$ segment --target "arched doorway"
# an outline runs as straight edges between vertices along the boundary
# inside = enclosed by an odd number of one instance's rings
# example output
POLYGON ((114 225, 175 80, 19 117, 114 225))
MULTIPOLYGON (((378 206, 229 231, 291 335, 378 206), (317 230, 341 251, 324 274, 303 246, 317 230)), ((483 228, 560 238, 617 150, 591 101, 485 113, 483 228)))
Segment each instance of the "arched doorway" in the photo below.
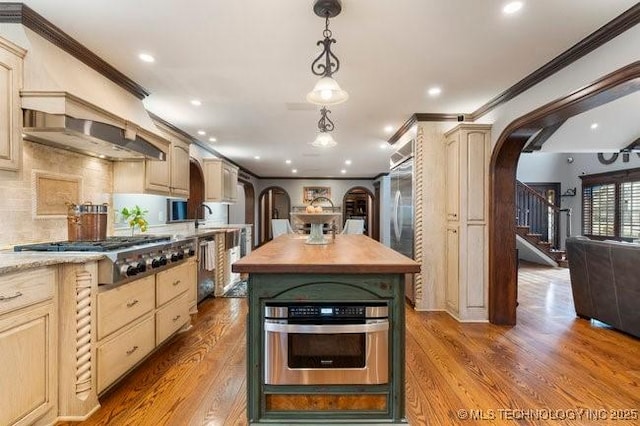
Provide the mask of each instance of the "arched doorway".
POLYGON ((261 192, 258 202, 259 204, 258 212, 259 218, 259 245, 264 244, 272 239, 271 224, 271 219, 290 219, 289 215, 291 208, 290 196, 282 187, 273 186, 265 189, 261 192))
POLYGON ((557 125, 574 116, 634 92, 640 90, 640 60, 603 77, 589 85, 541 107, 515 120, 507 126, 500 136, 493 151, 490 164, 489 275, 489 319, 491 323, 503 325, 516 325, 517 264, 515 234, 515 186, 518 161, 523 148, 530 137, 539 131, 557 125))
POLYGON ((347 219, 364 219, 364 233, 369 236, 373 236, 374 209, 375 199, 372 192, 367 188, 360 186, 349 188, 343 197, 342 204, 343 226, 347 219))
POLYGON ((198 161, 191 157, 189 171, 190 187, 189 196, 187 202, 187 218, 192 219, 200 219, 204 218, 204 210, 199 206, 204 202, 205 186, 204 173, 198 161))

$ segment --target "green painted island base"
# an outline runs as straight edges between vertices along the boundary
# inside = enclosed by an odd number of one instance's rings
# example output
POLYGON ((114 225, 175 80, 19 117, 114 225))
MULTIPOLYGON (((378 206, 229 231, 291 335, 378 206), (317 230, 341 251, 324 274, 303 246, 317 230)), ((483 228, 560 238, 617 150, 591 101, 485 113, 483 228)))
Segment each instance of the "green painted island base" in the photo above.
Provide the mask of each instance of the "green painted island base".
POLYGON ((247 410, 249 425, 292 425, 361 425, 406 424, 404 403, 405 397, 404 381, 405 369, 404 274, 398 273, 370 274, 314 274, 292 273, 249 273, 248 296, 249 306, 247 340, 247 410), (265 306, 270 303, 301 303, 306 302, 346 302, 366 304, 371 302, 387 304, 389 312, 389 383, 369 385, 266 385, 264 379, 265 341, 264 318, 265 306))

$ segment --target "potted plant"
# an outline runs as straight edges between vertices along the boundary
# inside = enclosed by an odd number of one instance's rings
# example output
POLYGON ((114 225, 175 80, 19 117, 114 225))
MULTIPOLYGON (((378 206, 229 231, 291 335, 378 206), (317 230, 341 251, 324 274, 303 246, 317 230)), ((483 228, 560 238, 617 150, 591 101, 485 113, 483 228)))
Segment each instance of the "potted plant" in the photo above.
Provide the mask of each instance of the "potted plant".
POLYGON ((136 226, 140 229, 140 232, 146 232, 148 226, 148 222, 145 217, 149 210, 144 210, 137 205, 132 208, 123 207, 120 212, 122 216, 128 223, 131 228, 131 234, 133 237, 136 226))

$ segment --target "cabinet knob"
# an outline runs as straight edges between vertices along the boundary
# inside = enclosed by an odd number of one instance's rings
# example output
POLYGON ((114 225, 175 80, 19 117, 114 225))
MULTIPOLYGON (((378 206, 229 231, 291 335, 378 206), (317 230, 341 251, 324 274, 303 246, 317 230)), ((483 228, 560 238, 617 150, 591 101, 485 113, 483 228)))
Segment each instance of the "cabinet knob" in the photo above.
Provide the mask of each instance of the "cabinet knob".
POLYGON ((129 350, 125 352, 127 353, 125 354, 130 355, 134 353, 134 352, 138 350, 138 346, 136 345, 134 346, 129 350))
POLYGON ((181 316, 182 315, 178 315, 171 320, 174 322, 175 322, 179 320, 181 316))
POLYGON ((172 285, 175 286, 179 285, 181 282, 181 280, 177 280, 173 282, 172 285))
POLYGON ((139 300, 137 299, 135 299, 127 303, 127 307, 130 308, 134 306, 138 303, 139 303, 139 300))

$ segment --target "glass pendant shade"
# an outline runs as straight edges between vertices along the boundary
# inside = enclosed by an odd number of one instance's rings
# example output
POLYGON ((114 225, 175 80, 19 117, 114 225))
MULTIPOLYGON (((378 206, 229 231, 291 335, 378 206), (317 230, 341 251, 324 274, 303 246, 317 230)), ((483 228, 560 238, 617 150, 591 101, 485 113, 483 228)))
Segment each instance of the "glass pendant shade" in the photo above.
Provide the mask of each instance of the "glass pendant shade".
POLYGON ((349 97, 348 93, 340 88, 339 84, 331 77, 322 77, 315 85, 312 91, 307 94, 306 98, 308 102, 319 105, 335 105, 346 101, 349 97))
POLYGON ((311 144, 312 146, 322 148, 328 148, 336 146, 337 142, 333 138, 330 133, 326 132, 320 132, 317 136, 315 140, 311 144))

